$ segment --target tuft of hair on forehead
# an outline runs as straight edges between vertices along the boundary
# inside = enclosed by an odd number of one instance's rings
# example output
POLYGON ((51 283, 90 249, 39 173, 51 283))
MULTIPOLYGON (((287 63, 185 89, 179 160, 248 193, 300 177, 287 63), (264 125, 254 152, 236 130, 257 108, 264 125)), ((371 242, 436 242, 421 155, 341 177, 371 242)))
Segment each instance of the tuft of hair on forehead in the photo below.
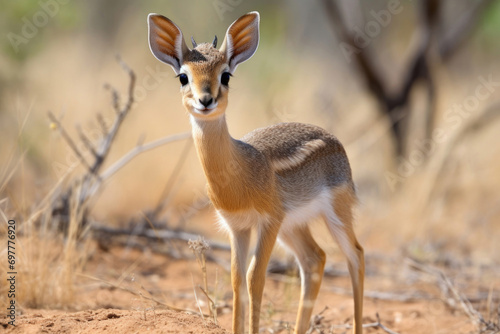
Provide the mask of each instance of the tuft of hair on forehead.
POLYGON ((214 48, 212 43, 201 43, 187 53, 184 57, 183 62, 214 62, 219 63, 225 61, 225 54, 219 51, 218 49, 214 48))

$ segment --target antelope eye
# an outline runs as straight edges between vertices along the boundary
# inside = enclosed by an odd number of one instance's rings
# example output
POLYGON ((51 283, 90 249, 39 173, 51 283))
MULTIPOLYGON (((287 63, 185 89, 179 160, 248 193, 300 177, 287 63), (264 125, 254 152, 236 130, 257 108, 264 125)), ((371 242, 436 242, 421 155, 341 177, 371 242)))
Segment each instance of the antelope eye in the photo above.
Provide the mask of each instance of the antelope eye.
POLYGON ((186 86, 184 85, 188 84, 188 80, 189 82, 187 75, 183 73, 179 75, 179 79, 182 86, 186 86))
POLYGON ((224 72, 221 77, 221 84, 225 86, 227 86, 229 82, 231 75, 229 72, 224 72))

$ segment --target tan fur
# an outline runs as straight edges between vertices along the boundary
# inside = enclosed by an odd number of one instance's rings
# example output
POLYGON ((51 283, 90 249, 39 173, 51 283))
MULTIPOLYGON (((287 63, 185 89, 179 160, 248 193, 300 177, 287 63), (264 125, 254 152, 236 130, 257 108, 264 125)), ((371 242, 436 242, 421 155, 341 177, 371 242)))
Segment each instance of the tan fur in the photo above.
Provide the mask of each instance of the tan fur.
POLYGON ((297 167, 305 161, 309 156, 317 151, 326 145, 324 141, 320 139, 315 139, 310 141, 303 144, 302 146, 296 147, 296 151, 292 154, 288 156, 281 158, 277 158, 271 159, 271 163, 273 170, 277 172, 297 167))
POLYGON ((244 333, 245 286, 248 290, 250 333, 259 333, 260 310, 267 266, 272 250, 277 239, 296 256, 301 271, 302 287, 295 333, 305 333, 309 327, 309 322, 320 287, 326 258, 325 254, 312 237, 307 221, 321 215, 347 258, 354 294, 354 334, 361 334, 364 269, 363 250, 357 241, 352 227, 352 209, 356 201, 350 166, 343 146, 335 137, 317 126, 295 123, 282 123, 253 131, 238 141, 230 136, 225 118, 229 89, 220 82, 223 72, 232 72, 239 64, 249 58, 257 48, 259 15, 254 12, 245 15, 231 25, 219 51, 207 43, 198 45, 192 50, 184 48, 180 29, 169 20, 156 15, 150 16, 150 48, 157 58, 171 65, 176 72, 189 78, 189 83, 181 88, 183 103, 190 115, 196 149, 208 183, 208 194, 231 238, 231 277, 233 288, 233 332, 244 333), (258 229, 257 245, 247 271, 246 266, 250 234, 253 228, 258 229))

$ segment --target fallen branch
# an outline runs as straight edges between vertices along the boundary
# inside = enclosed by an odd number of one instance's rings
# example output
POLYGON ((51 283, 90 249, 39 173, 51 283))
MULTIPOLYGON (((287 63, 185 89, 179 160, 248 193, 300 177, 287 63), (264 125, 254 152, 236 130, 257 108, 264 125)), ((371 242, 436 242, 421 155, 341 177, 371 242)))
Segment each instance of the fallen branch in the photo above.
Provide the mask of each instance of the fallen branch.
MULTIPOLYGON (((396 332, 391 330, 381 323, 381 321, 380 317, 378 313, 376 313, 377 322, 376 323, 368 324, 367 323, 367 327, 376 327, 380 328, 386 332, 386 333, 393 334, 399 334, 396 332)), ((365 327, 365 325, 362 326, 365 327)))
MULTIPOLYGON (((325 318, 321 315, 327 308, 325 307, 319 314, 319 316, 314 316, 314 320, 313 324, 307 333, 312 333, 314 329, 322 330, 328 328, 331 330, 334 329, 351 329, 354 327, 350 324, 338 325, 331 325, 327 326, 320 323, 325 318)), ((363 328, 379 328, 389 334, 400 334, 390 329, 386 326, 382 324, 382 322, 378 313, 376 313, 377 322, 374 322, 362 325, 363 328)), ((321 333, 324 331, 320 331, 321 333)))
MULTIPOLYGON (((421 300, 431 300, 436 298, 432 296, 424 293, 419 292, 411 293, 398 293, 379 291, 364 291, 364 297, 369 299, 390 301, 407 302, 413 302, 421 300)), ((336 287, 332 287, 328 289, 336 294, 347 295, 352 296, 352 291, 348 289, 344 289, 336 287)))
MULTIPOLYGON (((102 233, 106 234, 110 236, 137 236, 142 237, 153 240, 173 240, 188 241, 194 239, 196 239, 200 236, 197 234, 181 231, 164 230, 144 228, 136 231, 128 229, 120 228, 115 228, 103 225, 96 224, 94 223, 90 229, 95 233, 102 233)), ((227 251, 230 251, 230 246, 227 244, 215 241, 207 241, 211 249, 227 251)))
MULTIPOLYGON (((377 300, 395 301, 402 302, 413 302, 421 300, 430 300, 435 299, 435 297, 424 293, 417 292, 409 294, 407 293, 397 293, 378 291, 364 291, 364 297, 367 298, 377 300)), ((286 283, 291 284, 289 283, 300 285, 300 281, 299 277, 295 277, 285 276, 282 274, 271 273, 273 274, 268 274, 269 278, 275 281, 286 283)), ((352 296, 352 290, 336 287, 329 287, 325 289, 339 295, 352 296)))

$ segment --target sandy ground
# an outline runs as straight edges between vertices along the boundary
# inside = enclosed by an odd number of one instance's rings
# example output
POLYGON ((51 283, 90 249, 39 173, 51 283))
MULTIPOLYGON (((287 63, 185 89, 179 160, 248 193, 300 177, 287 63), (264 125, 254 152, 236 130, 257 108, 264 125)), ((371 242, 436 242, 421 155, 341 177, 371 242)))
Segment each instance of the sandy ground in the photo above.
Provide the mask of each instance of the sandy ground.
POLYGON ((210 322, 203 322, 201 318, 187 314, 165 310, 157 310, 149 312, 145 311, 135 311, 111 309, 97 309, 70 313, 63 313, 55 311, 30 311, 26 314, 19 317, 19 324, 14 328, 4 326, 3 332, 8 333, 142 333, 146 332, 151 333, 202 333, 221 334, 229 332, 210 322))
MULTIPOLYGON (((217 326, 210 317, 202 319, 198 314, 200 307, 204 314, 208 313, 207 301, 198 285, 202 284, 201 272, 195 260, 174 260, 168 257, 148 252, 113 247, 110 251, 96 251, 86 268, 86 272, 93 272, 95 276, 82 276, 74 303, 69 310, 46 310, 23 308, 16 320, 17 327, 8 326, 4 316, 0 322, 1 333, 159 333, 230 333, 232 298, 228 272, 211 261, 207 264, 209 289, 218 306, 217 326), (157 304, 155 300, 186 311, 176 312, 166 309, 165 305, 157 304)), ((377 315, 384 326, 397 333, 427 334, 432 333, 475 333, 475 328, 468 317, 458 306, 453 308, 443 302, 440 287, 431 277, 414 274, 402 261, 397 273, 383 267, 394 268, 394 263, 384 265, 381 260, 368 257, 367 265, 366 292, 364 318, 367 333, 388 333, 383 329, 373 324, 377 322, 377 315)), ((352 322, 352 300, 349 294, 350 284, 342 263, 332 262, 329 267, 336 275, 325 277, 315 308, 317 333, 350 333, 349 326, 352 322)), ((292 333, 300 288, 297 276, 270 274, 267 280, 262 310, 261 327, 263 333, 292 333)), ((464 287, 473 294, 480 290, 480 284, 471 285, 464 281, 456 283, 464 287)), ((229 255, 221 251, 216 257, 226 261, 229 255)))

